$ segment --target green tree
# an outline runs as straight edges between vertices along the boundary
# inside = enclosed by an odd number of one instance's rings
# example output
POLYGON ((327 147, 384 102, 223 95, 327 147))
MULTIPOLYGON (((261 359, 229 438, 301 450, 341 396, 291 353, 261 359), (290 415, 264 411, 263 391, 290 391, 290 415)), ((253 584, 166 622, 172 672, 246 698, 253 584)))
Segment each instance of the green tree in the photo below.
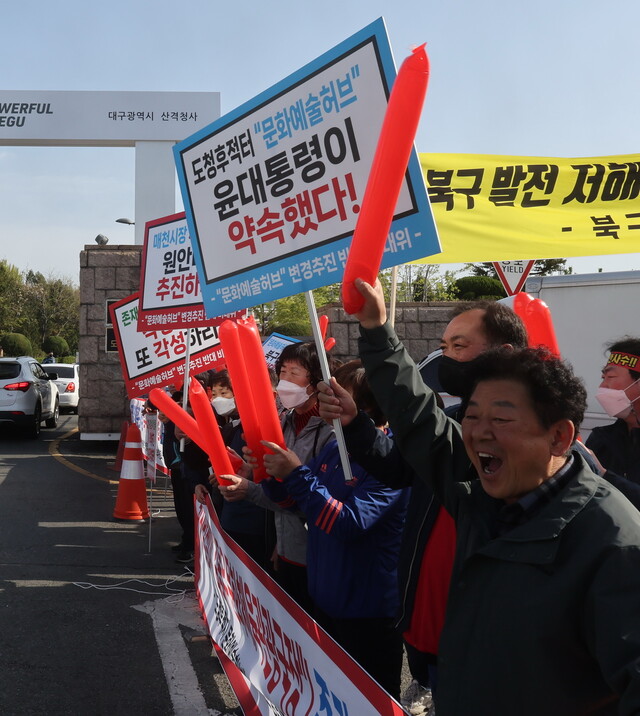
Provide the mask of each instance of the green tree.
POLYGON ((48 336, 44 341, 42 346, 45 353, 49 353, 52 352, 56 358, 60 359, 69 355, 69 346, 66 340, 61 336, 48 336))
POLYGON ((532 268, 531 275, 568 275, 573 273, 572 267, 566 267, 566 263, 567 259, 544 259, 540 260, 537 260, 532 268))
POLYGON ((22 300, 23 279, 20 270, 15 266, 2 259, 0 262, 0 331, 11 332, 18 330, 21 324, 21 317, 23 313, 24 307, 22 300))
POLYGON ((459 293, 460 299, 467 301, 482 299, 493 299, 505 297, 506 293, 501 283, 498 279, 487 276, 467 276, 457 279, 456 283, 459 293))
MULTIPOLYGON (((441 276, 437 270, 431 273, 427 272, 419 276, 414 281, 412 287, 412 300, 419 302, 446 301, 455 300, 458 296, 459 291, 456 284, 456 272, 452 271, 446 271, 441 276)), ((432 265, 428 269, 436 269, 432 265)))
MULTIPOLYGON (((397 280, 396 296, 398 301, 416 301, 420 302, 427 301, 440 301, 455 300, 457 292, 455 282, 456 272, 448 271, 441 275, 439 266, 427 264, 406 264, 396 267, 397 280)), ((379 275, 386 300, 390 300, 393 269, 386 269, 379 275)))
POLYGON ((6 333, 0 336, 0 345, 3 350, 4 356, 9 357, 14 357, 22 355, 32 355, 32 346, 27 337, 19 333, 6 333))
POLYGON ((73 284, 70 279, 53 276, 46 277, 40 272, 27 271, 25 281, 24 292, 26 301, 29 308, 25 328, 35 345, 42 346, 47 336, 60 336, 68 340, 70 350, 76 351, 78 337, 79 315, 79 291, 73 284))
POLYGON ((293 296, 281 299, 276 302, 275 311, 271 321, 271 328, 270 332, 276 332, 291 336, 307 336, 311 335, 311 326, 304 294, 298 294, 293 296))

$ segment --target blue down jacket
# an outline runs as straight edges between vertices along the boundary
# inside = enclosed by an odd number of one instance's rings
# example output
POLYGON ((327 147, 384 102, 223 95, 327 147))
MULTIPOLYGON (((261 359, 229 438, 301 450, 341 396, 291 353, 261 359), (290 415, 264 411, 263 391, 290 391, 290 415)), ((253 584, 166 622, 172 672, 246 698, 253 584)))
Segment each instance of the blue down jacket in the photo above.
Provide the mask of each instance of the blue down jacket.
POLYGON ((308 528, 307 561, 309 591, 314 603, 327 614, 335 618, 370 618, 394 616, 398 607, 397 564, 408 491, 388 488, 376 480, 356 463, 351 462, 353 480, 345 482, 336 440, 329 442, 316 459, 293 470, 281 484, 272 479, 261 484, 270 499, 282 503, 292 496, 298 508, 306 515, 308 528))

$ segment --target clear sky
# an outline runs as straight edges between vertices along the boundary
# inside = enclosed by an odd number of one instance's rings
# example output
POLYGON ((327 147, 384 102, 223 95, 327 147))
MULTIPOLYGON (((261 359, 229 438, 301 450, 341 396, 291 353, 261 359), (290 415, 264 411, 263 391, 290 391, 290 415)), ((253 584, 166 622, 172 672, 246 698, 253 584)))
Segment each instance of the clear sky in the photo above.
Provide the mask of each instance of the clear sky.
MULTIPOLYGON (((384 16, 398 67, 413 45, 426 41, 431 63, 431 80, 416 142, 418 151, 580 157, 638 153, 638 118, 640 114, 638 32, 640 25, 639 0, 554 0, 449 0, 344 0, 256 2, 245 0, 111 0, 102 4, 76 0, 2 2, 2 41, 0 45, 0 90, 220 91, 223 114, 253 97, 379 17, 384 16)), ((134 149, 0 147, 0 257, 18 266, 78 279, 78 252, 99 233, 106 234, 112 243, 133 243, 133 228, 114 223, 116 218, 134 216, 134 149)), ((571 259, 567 262, 577 272, 640 269, 639 254, 571 259)))

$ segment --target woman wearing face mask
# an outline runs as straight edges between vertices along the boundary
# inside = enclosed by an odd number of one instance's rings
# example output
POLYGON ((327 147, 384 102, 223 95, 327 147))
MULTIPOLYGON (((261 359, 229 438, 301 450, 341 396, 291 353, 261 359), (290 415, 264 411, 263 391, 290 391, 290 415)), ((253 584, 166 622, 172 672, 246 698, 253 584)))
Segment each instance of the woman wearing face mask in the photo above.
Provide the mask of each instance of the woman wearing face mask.
MULTIPOLYGON (((271 572, 270 558, 275 540, 273 517, 271 512, 246 500, 223 503, 220 513, 220 522, 222 527, 244 550, 247 554, 266 571, 271 572)), ((221 434, 225 444, 240 455, 245 444, 232 385, 227 370, 221 370, 215 374, 211 380, 211 402, 221 427, 221 434)), ((210 483, 217 487, 215 477, 210 483)))
MULTIPOLYGON (((269 445, 274 454, 264 455, 267 472, 282 481, 268 480, 261 483, 262 489, 276 502, 305 512, 308 528, 308 584, 314 607, 312 614, 318 623, 393 696, 399 696, 402 664, 402 638, 395 626, 395 615, 399 604, 397 565, 408 494, 408 490, 392 489, 379 482, 360 465, 351 460, 352 480, 346 483, 336 441, 331 439, 314 460, 304 465, 292 451, 269 445)), ((382 432, 387 421, 367 383, 361 361, 353 360, 338 368, 333 376, 382 432)))
MULTIPOLYGON (((318 455, 327 442, 334 437, 333 428, 319 417, 316 385, 323 379, 314 343, 297 343, 285 347, 276 363, 277 384, 276 393, 286 412, 282 417, 283 434, 285 443, 298 457, 302 463, 308 462, 318 455)), ((247 500, 275 512, 276 549, 273 558, 276 582, 308 612, 312 607, 308 592, 306 563, 307 533, 304 515, 300 512, 294 513, 280 506, 269 499, 259 485, 243 477, 233 476, 234 484, 221 487, 221 491, 226 502, 247 500)), ((250 451, 245 448, 244 454, 251 461, 250 451)))
MULTIPOLYGON (((333 428, 319 417, 316 385, 323 379, 315 344, 309 342, 286 345, 275 365, 278 378, 276 389, 279 400, 287 412, 283 415, 283 435, 286 446, 294 452, 303 464, 313 459, 334 436, 333 428)), ((307 586, 306 554, 307 546, 307 531, 303 515, 286 512, 275 512, 275 521, 277 540, 276 549, 277 553, 276 576, 278 583, 302 606, 309 609, 310 603, 307 586)))
POLYGON ((609 345, 610 354, 602 373, 602 381, 597 393, 596 397, 608 415, 617 419, 613 424, 595 428, 591 433, 586 443, 605 468, 640 484, 640 339, 628 336, 609 345))
MULTIPOLYGON (((318 455, 327 442, 334 437, 333 428, 319 417, 316 385, 323 379, 314 343, 298 343, 286 346, 276 361, 277 384, 276 393, 286 411, 282 417, 283 434, 285 443, 298 457, 302 463, 308 462, 318 455)), ((270 500, 258 484, 239 476, 232 476, 233 484, 221 487, 220 491, 227 502, 247 500, 275 512, 276 549, 273 558, 276 580, 282 588, 306 610, 310 612, 311 604, 307 587, 306 553, 307 547, 307 531, 303 512, 292 512, 270 500)), ((251 461, 251 452, 245 448, 244 455, 251 461)))

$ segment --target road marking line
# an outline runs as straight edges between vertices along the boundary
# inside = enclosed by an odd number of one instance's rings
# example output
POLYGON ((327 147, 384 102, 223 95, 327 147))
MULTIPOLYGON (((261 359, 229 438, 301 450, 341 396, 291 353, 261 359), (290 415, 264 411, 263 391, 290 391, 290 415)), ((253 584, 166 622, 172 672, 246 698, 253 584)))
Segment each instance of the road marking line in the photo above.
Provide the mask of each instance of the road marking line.
POLYGON ((49 446, 49 454, 55 459, 66 467, 87 477, 113 485, 118 485, 118 481, 109 480, 109 479, 101 477, 75 465, 68 460, 60 453, 59 448, 61 442, 78 432, 78 428, 75 428, 58 438, 52 441, 49 446))
POLYGON ((150 615, 159 652, 175 716, 210 716, 211 712, 207 706, 202 692, 183 636, 179 628, 180 624, 200 631, 203 626, 202 620, 193 609, 189 610, 169 603, 164 598, 133 606, 132 608, 150 615))
MULTIPOLYGON (((62 455, 59 450, 60 443, 78 432, 78 428, 74 428, 65 434, 51 442, 48 449, 50 455, 55 459, 66 467, 74 471, 91 478, 100 481, 105 482, 111 485, 119 485, 119 481, 107 479, 90 472, 73 464, 62 455)), ((157 494, 166 492, 168 488, 150 488, 147 485, 147 489, 157 494)))
POLYGON ((118 485, 118 480, 109 480, 105 477, 100 477, 99 475, 95 475, 91 472, 75 465, 64 457, 60 451, 60 443, 78 432, 78 428, 74 428, 61 437, 57 438, 50 443, 49 448, 49 455, 60 463, 74 472, 78 472, 86 477, 89 477, 93 480, 98 480, 101 482, 106 482, 110 485, 118 485))

